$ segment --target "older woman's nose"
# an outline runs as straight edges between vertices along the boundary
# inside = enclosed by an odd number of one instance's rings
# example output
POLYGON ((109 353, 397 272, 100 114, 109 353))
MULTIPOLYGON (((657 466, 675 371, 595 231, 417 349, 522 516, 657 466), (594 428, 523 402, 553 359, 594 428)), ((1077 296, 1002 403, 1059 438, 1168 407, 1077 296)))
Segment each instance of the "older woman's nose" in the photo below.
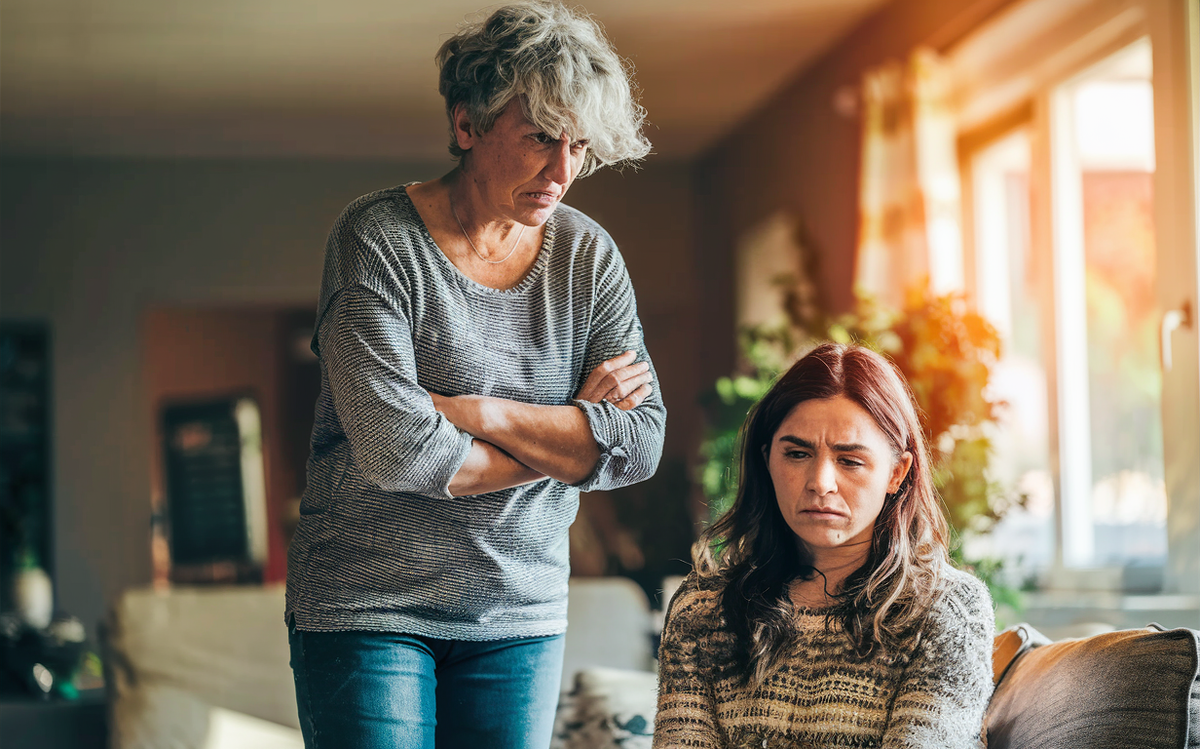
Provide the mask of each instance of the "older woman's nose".
POLYGON ((568 138, 564 137, 559 140, 556 148, 552 149, 549 160, 543 171, 543 176, 558 184, 566 185, 572 180, 572 172, 571 143, 568 138))

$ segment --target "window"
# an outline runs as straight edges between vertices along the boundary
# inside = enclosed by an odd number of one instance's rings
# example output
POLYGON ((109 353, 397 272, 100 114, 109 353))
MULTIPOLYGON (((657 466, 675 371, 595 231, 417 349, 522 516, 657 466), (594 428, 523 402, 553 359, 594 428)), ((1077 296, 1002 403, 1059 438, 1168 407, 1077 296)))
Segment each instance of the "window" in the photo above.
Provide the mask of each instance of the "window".
POLYGON ((993 370, 990 397, 1005 404, 1000 413, 1000 428, 994 436, 993 478, 1008 490, 1024 494, 1025 506, 1012 509, 973 557, 1000 557, 1022 578, 1030 578, 1053 565, 1055 558, 1055 493, 1051 462, 1049 402, 1047 395, 1048 372, 1043 355, 1047 341, 1041 330, 1044 316, 1041 290, 1047 279, 1033 252, 1030 228, 1030 146, 1028 128, 1021 127, 975 153, 969 160, 971 207, 974 213, 974 297, 981 312, 994 324, 1003 341, 1003 357, 993 370))
MULTIPOLYGON (((1145 0, 1120 5, 1081 1, 1066 14, 1060 2, 1025 0, 949 54, 959 69, 964 126, 959 133, 967 233, 967 288, 981 311, 996 325, 1004 340, 1004 356, 993 375, 994 395, 1006 402, 995 444, 994 479, 1026 494, 1026 507, 1009 513, 977 552, 1005 557, 1011 570, 1047 589, 1189 594, 1171 603, 1192 627, 1200 602, 1200 409, 1194 321, 1189 316, 1197 291, 1196 211, 1196 10, 1180 0, 1145 0), (1165 368, 1166 355, 1175 352, 1172 368, 1165 368), (1192 326, 1171 330, 1181 319, 1192 326)), ((1133 606, 1126 597, 1107 604, 1117 609, 1133 606)))
POLYGON ((1167 560, 1166 499, 1163 471, 1161 403, 1162 379, 1158 348, 1159 308, 1156 293, 1157 266, 1153 201, 1154 151, 1150 40, 1143 38, 1050 91, 1054 276, 1058 366, 1059 455, 1062 505, 1062 563, 1071 568, 1150 566, 1161 568, 1167 560))

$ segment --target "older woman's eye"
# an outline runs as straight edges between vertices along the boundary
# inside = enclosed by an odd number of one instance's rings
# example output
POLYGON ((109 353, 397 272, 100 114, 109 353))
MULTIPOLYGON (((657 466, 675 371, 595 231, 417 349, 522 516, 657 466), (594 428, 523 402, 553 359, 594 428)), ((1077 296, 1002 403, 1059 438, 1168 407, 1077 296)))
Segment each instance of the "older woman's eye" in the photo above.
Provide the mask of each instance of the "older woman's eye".
POLYGON ((571 145, 572 150, 579 151, 585 149, 590 145, 590 141, 585 139, 585 140, 574 141, 571 145))

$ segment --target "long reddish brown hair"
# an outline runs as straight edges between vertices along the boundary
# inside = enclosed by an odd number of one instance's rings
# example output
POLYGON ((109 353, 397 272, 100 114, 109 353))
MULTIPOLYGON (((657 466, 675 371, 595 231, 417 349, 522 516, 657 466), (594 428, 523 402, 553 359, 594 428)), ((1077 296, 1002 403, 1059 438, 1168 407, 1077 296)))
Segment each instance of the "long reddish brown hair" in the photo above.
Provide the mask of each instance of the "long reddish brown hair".
POLYGON ((862 346, 827 343, 815 348, 792 366, 750 411, 739 438, 739 490, 732 508, 706 530, 692 550, 698 574, 723 578, 722 607, 736 637, 744 676, 758 682, 776 667, 791 637, 793 608, 787 593, 791 581, 812 578, 819 574, 803 545, 788 526, 778 506, 765 455, 780 424, 797 405, 808 400, 844 396, 867 411, 888 440, 895 460, 908 451, 914 460, 899 489, 886 498, 875 524, 868 560, 832 594, 836 602, 828 614, 830 624, 841 624, 856 654, 864 658, 878 648, 891 649, 917 626, 933 600, 947 555, 948 528, 939 499, 933 487, 928 452, 910 388, 894 366, 884 357, 862 346))

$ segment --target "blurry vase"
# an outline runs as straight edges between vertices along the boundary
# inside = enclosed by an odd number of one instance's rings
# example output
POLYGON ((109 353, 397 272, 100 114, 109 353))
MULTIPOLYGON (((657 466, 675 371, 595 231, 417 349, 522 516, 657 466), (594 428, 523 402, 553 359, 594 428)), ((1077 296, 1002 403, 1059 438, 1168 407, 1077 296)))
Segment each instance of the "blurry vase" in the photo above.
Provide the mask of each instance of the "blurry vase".
POLYGON ((13 577, 12 591, 14 608, 18 616, 29 626, 35 629, 42 630, 48 627, 51 621, 53 612, 53 591, 52 582, 48 574, 38 566, 15 570, 13 577))

